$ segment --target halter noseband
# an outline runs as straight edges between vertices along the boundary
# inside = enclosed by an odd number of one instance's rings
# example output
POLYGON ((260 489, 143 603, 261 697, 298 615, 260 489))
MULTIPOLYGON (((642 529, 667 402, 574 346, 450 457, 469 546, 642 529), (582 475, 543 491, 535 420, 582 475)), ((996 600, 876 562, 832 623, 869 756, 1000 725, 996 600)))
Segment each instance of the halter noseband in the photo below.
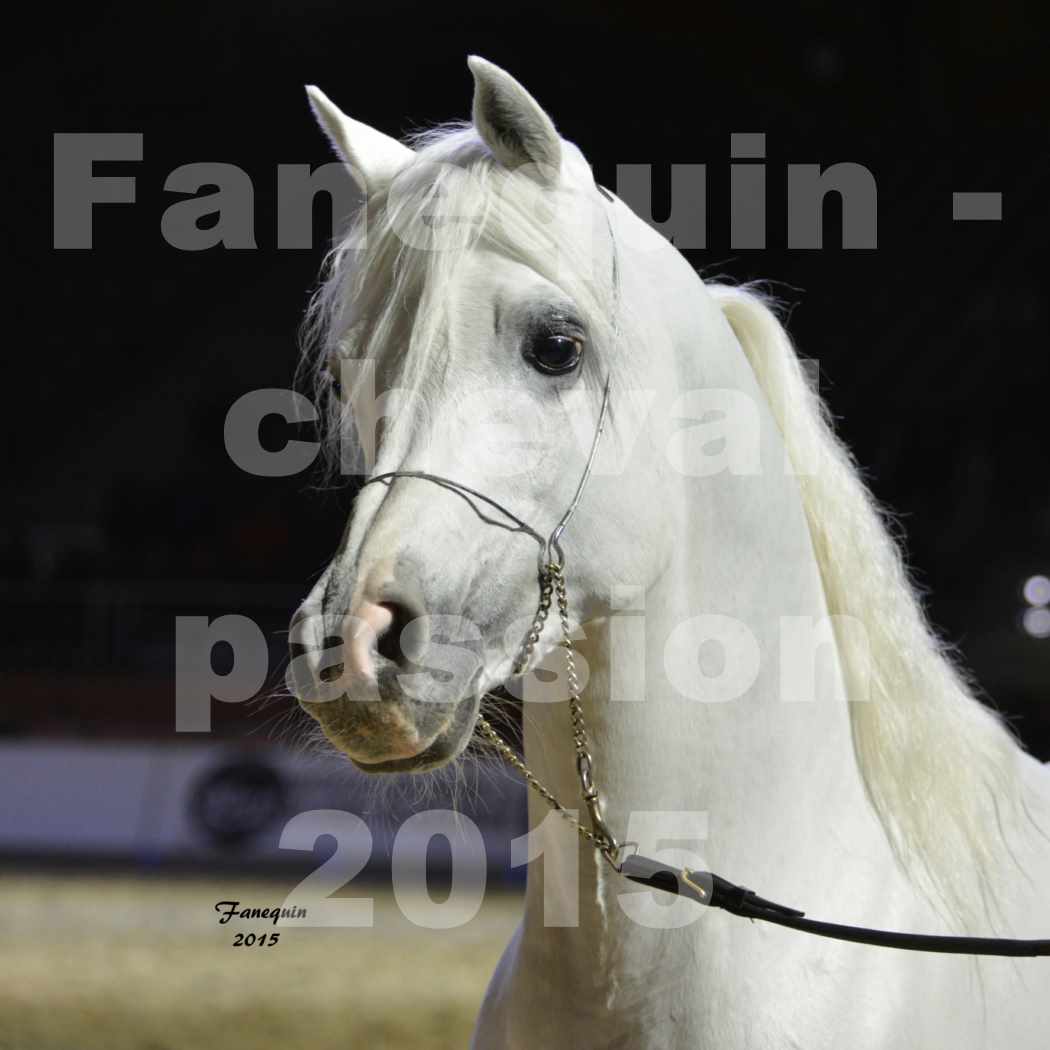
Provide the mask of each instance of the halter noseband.
MULTIPOLYGON (((398 478, 418 478, 482 501, 500 512, 515 524, 516 528, 512 530, 530 535, 539 543, 541 550, 541 566, 555 565, 563 569, 565 562, 564 552, 560 545, 561 537, 580 504, 585 488, 591 476, 601 437, 604 431, 609 405, 609 381, 607 377, 605 384, 597 422, 589 453, 572 500, 556 525, 546 538, 537 530, 494 499, 475 489, 452 479, 427 472, 410 470, 385 472, 367 479, 361 487, 398 478)), ((486 521, 496 524, 479 514, 486 521)))

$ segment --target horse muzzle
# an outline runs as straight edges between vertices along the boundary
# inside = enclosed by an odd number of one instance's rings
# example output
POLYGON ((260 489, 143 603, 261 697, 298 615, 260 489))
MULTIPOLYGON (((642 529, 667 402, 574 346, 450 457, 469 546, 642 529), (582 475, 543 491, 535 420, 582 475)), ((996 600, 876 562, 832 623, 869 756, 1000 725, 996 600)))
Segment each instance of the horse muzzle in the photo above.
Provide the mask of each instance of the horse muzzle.
POLYGON ((327 634, 324 616, 301 609, 293 619, 290 635, 289 683, 301 706, 316 720, 328 740, 366 772, 424 771, 453 760, 468 744, 480 702, 475 688, 481 667, 480 641, 438 641, 431 620, 406 602, 361 600, 340 622, 335 634, 327 634))

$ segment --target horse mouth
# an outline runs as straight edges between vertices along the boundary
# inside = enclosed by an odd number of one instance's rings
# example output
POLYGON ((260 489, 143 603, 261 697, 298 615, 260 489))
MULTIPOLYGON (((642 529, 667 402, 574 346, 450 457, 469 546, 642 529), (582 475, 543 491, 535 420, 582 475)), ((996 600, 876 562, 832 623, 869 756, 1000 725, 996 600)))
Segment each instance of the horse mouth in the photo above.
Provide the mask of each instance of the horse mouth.
MULTIPOLYGON (((482 696, 477 695, 461 700, 450 724, 424 749, 414 756, 371 762, 348 755, 355 766, 363 772, 370 774, 426 772, 440 767, 452 761, 468 748, 474 738, 474 728, 481 708, 482 696)), ((521 748, 520 700, 504 683, 484 692, 484 699, 495 702, 506 712, 517 712, 501 719, 503 734, 512 746, 521 748)))
POLYGON ((419 773, 438 768, 449 763, 459 756, 469 746, 480 704, 479 698, 469 696, 458 701, 447 724, 416 754, 373 761, 362 755, 360 741, 349 738, 344 741, 336 734, 326 733, 333 744, 348 757, 356 768, 368 774, 419 773))
POLYGON ((485 677, 480 668, 457 698, 407 699, 398 683, 399 667, 379 654, 378 658, 379 672, 372 687, 374 698, 364 699, 348 691, 326 701, 316 702, 299 697, 299 706, 317 722, 328 742, 359 770, 369 775, 427 772, 451 763, 472 745, 475 726, 484 700, 516 705, 515 696, 507 690, 508 681, 495 681, 486 689, 485 677))

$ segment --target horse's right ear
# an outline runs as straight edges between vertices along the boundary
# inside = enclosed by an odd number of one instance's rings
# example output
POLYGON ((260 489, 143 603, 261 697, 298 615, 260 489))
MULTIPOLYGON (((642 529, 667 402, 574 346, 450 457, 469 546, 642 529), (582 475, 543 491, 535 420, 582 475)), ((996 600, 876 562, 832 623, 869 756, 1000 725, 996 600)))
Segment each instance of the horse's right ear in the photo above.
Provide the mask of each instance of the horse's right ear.
POLYGON ((414 157, 413 151, 395 139, 347 116, 316 86, 308 85, 306 91, 310 105, 318 122, 329 139, 336 153, 345 164, 360 189, 367 196, 388 185, 393 179, 414 157))

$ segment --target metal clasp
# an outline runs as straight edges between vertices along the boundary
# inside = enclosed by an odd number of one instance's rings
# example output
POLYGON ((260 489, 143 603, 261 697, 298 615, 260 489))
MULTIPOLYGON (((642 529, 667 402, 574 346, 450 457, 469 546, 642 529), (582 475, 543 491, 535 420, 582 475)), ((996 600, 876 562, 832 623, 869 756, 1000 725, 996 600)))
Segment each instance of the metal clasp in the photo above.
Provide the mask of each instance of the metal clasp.
POLYGON ((596 797, 596 790, 593 783, 592 774, 592 761, 589 754, 585 751, 582 751, 577 754, 576 765, 583 793, 585 799, 594 794, 596 797))
POLYGON ((602 810, 600 796, 592 778, 592 763, 588 753, 584 751, 577 754, 577 768, 582 790, 582 797, 586 805, 592 830, 595 836, 604 842, 608 851, 619 851, 620 845, 606 826, 602 810))

